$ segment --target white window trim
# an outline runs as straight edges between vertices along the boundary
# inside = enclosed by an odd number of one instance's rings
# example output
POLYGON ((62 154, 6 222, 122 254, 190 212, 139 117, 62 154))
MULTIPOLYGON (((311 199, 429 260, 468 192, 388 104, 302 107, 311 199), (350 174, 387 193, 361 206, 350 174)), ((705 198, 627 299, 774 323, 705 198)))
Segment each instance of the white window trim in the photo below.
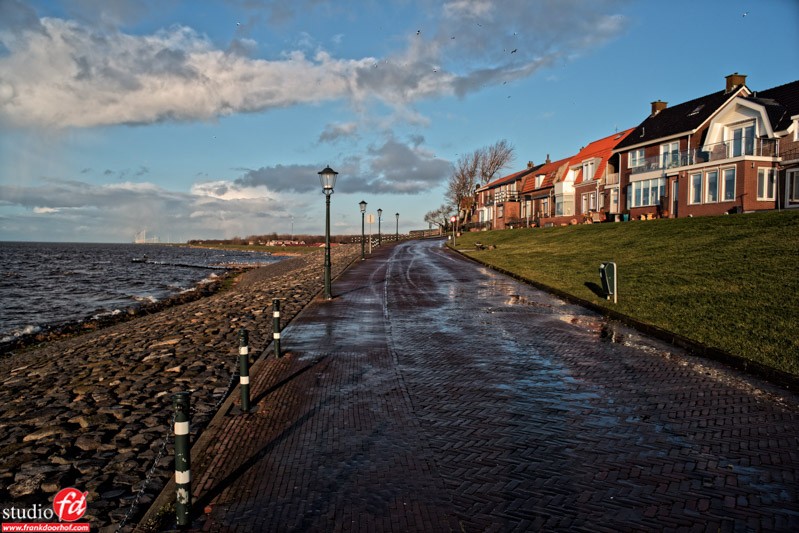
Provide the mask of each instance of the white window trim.
POLYGON ((799 205, 799 194, 797 194, 797 197, 792 199, 791 195, 793 187, 799 188, 799 169, 794 169, 786 172, 786 205, 799 205))
POLYGON ((704 183, 704 187, 705 193, 704 198, 702 203, 708 204, 719 203, 720 193, 720 173, 718 169, 712 169, 705 172, 703 177, 704 183), (716 177, 716 200, 711 200, 709 196, 711 189, 709 183, 709 179, 711 174, 715 173, 716 177))
POLYGON ((719 189, 719 202, 733 202, 736 200, 737 188, 737 167, 728 167, 720 169, 719 180, 720 184, 719 189), (726 199, 726 174, 728 170, 732 170, 734 174, 733 181, 733 190, 732 199, 726 199))
POLYGON ((701 205, 704 197, 704 182, 703 175, 700 171, 700 173, 694 173, 689 175, 688 194, 689 195, 688 202, 689 205, 701 205), (698 202, 694 200, 694 177, 699 176, 700 193, 698 202))
MULTIPOLYGON (((776 198, 777 185, 776 180, 776 173, 775 169, 771 168, 758 168, 757 187, 757 201, 774 201, 776 198), (760 185, 760 181, 761 171, 765 177, 770 175, 773 182, 773 186, 772 190, 773 196, 769 197, 767 196, 761 197, 759 193, 760 185)), ((764 190, 767 191, 768 187, 764 187, 764 190)))
POLYGON ((645 148, 640 148, 632 150, 628 153, 628 168, 637 168, 644 165, 645 155, 645 148), (638 160, 638 164, 633 165, 633 154, 640 152, 642 156, 638 160))

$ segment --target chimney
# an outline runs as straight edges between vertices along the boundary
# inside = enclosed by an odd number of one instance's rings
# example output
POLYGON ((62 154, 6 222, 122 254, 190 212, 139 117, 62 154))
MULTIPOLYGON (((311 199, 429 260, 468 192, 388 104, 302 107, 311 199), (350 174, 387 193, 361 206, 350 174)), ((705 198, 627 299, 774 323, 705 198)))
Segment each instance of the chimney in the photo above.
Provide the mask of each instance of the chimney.
POLYGON ((667 102, 664 102, 660 100, 656 100, 658 101, 651 102, 651 116, 655 116, 657 114, 661 111, 667 108, 667 102))
POLYGON ((546 164, 550 164, 551 162, 550 158, 550 154, 547 154, 546 160, 545 162, 546 164))
POLYGON ((726 81, 726 89, 725 93, 729 93, 738 87, 746 83, 746 75, 740 74, 736 72, 732 74, 725 77, 726 81))
POLYGON ((528 161, 527 168, 529 169, 533 168, 534 164, 533 165, 533 161, 528 161))

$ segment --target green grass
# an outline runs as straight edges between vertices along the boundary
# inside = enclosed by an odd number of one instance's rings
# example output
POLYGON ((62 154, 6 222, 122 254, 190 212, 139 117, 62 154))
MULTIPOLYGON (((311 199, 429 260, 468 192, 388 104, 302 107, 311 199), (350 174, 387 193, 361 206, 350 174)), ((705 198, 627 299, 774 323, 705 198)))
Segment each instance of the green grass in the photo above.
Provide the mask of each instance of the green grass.
POLYGON ((724 351, 799 376, 799 210, 715 217, 705 217, 467 233, 456 240, 456 248, 470 256, 523 277, 561 290, 580 298, 724 351), (594 292, 600 284, 598 269, 604 261, 615 261, 618 267, 618 303, 614 305, 594 292), (474 242, 498 246, 493 250, 475 251, 474 242))

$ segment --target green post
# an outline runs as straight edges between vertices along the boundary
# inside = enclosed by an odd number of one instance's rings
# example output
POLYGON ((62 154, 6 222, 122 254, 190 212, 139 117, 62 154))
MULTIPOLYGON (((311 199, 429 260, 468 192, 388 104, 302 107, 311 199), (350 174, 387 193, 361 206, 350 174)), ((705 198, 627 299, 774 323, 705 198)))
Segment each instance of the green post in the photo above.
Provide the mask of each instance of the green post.
POLYGON ((241 408, 243 412, 248 413, 250 409, 250 395, 249 372, 249 357, 248 334, 247 330, 242 328, 239 332, 239 352, 240 374, 241 408))
POLYGON ((275 353, 275 356, 279 358, 282 357, 280 345, 281 332, 280 325, 280 299, 273 299, 273 341, 275 353))
POLYGON ((175 438, 175 452, 174 456, 175 468, 176 496, 176 518, 178 527, 183 528, 190 526, 191 522, 191 507, 192 503, 190 461, 190 427, 190 393, 186 392, 175 393, 173 398, 175 414, 174 430, 175 438))

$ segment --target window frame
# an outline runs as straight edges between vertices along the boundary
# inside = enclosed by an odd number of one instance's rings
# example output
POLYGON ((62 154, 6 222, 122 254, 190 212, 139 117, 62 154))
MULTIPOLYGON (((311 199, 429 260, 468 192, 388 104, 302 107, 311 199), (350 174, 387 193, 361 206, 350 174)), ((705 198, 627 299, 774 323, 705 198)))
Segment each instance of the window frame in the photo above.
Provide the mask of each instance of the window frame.
POLYGON ((705 182, 705 190, 704 203, 719 203, 719 171, 716 169, 705 172, 704 176, 705 182), (715 175, 715 183, 713 187, 711 187, 711 175, 715 175), (715 197, 711 197, 711 192, 715 193, 715 197))
POLYGON ((679 155, 680 145, 679 140, 675 141, 671 141, 660 145, 660 152, 661 168, 671 168, 679 166, 679 155), (676 149, 671 149, 675 146, 676 144, 676 149))
POLYGON ((722 187, 719 196, 721 202, 730 202, 735 201, 736 197, 737 179, 737 171, 736 167, 730 167, 721 170, 722 178, 719 180, 722 187), (732 194, 729 196, 728 186, 728 173, 732 171, 732 194))
POLYGON ((702 173, 695 173, 689 175, 689 205, 698 205, 702 203, 703 193, 703 177, 702 173))
POLYGON ((643 147, 638 149, 628 151, 628 167, 632 169, 644 166, 645 162, 645 150, 643 147), (634 155, 636 156, 634 159, 634 155))
POLYGON ((776 169, 768 167, 758 167, 757 190, 757 201, 774 201, 776 198, 776 169), (770 188, 771 195, 767 196, 761 195, 761 191, 768 193, 768 188, 770 188), (762 178, 768 179, 768 182, 761 183, 762 178), (764 186, 761 189, 761 184, 764 186))
POLYGON ((786 196, 787 202, 791 204, 799 204, 799 170, 789 170, 786 174, 788 189, 787 187, 786 196))

